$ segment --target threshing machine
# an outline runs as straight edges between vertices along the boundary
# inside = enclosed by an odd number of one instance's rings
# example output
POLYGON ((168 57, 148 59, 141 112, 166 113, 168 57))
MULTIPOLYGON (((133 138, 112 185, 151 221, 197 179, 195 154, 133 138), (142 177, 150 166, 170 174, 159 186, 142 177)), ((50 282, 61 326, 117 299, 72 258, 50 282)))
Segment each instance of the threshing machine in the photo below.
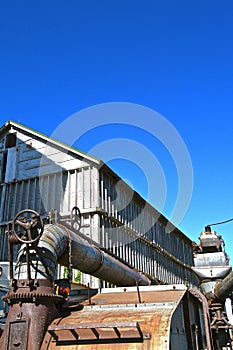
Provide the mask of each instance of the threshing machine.
POLYGON ((29 209, 19 212, 13 221, 8 224, 7 232, 9 243, 9 267, 10 289, 4 297, 6 321, 0 343, 0 350, 43 350, 47 349, 88 350, 130 349, 181 350, 215 350, 232 349, 231 336, 232 327, 225 312, 225 302, 231 295, 233 288, 233 274, 220 237, 208 227, 200 236, 200 244, 194 246, 194 265, 193 270, 200 280, 200 288, 188 285, 153 285, 153 281, 143 272, 137 271, 113 254, 81 234, 77 227, 80 221, 80 210, 75 206, 70 219, 70 224, 55 215, 51 215, 46 218, 46 225, 38 213, 29 209), (115 286, 114 288, 91 289, 71 282, 71 272, 72 268, 94 276, 115 286), (57 269, 58 263, 68 267, 68 278, 57 280, 57 269), (15 266, 13 266, 13 258, 15 247, 19 247, 15 266))

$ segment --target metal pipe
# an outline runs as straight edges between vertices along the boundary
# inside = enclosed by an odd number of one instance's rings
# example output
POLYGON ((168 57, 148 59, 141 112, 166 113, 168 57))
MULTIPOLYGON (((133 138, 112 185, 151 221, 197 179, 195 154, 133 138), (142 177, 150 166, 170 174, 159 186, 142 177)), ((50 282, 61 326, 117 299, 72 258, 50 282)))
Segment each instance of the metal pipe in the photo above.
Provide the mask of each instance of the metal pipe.
POLYGON ((222 302, 224 302, 229 295, 233 290, 233 271, 232 271, 220 282, 216 284, 216 286, 214 290, 214 295, 216 299, 222 302))
POLYGON ((72 260, 73 266, 83 272, 94 276, 98 278, 114 284, 118 286, 135 286, 138 282, 138 285, 150 285, 151 281, 146 276, 124 264, 105 252, 101 251, 100 249, 95 246, 90 245, 88 242, 81 238, 70 230, 70 234, 72 243, 72 260), (85 256, 83 254, 85 251, 85 256))
MULTIPOLYGON (((57 261, 59 257, 64 253, 67 247, 68 242, 68 238, 67 233, 65 234, 61 227, 52 225, 47 225, 39 241, 37 246, 30 248, 30 274, 32 279, 46 279, 53 280, 56 278, 57 270, 57 261)), ((26 280, 27 278, 26 249, 27 249, 26 245, 22 245, 18 253, 17 257, 17 261, 15 269, 14 278, 18 280, 26 280)))
MULTIPOLYGON (((146 276, 124 264, 101 250, 97 247, 92 245, 77 235, 77 234, 61 225, 46 225, 38 244, 31 252, 30 256, 31 262, 31 278, 36 279, 45 279, 43 278, 54 280, 56 277, 57 262, 58 262, 67 266, 69 259, 69 240, 71 243, 72 250, 71 255, 72 267, 118 286, 133 286, 137 284, 142 285, 149 285, 151 284, 150 280, 146 276)), ((16 266, 15 277, 17 279, 27 279, 27 267, 25 259, 25 247, 22 247, 18 254, 18 261, 16 266)))

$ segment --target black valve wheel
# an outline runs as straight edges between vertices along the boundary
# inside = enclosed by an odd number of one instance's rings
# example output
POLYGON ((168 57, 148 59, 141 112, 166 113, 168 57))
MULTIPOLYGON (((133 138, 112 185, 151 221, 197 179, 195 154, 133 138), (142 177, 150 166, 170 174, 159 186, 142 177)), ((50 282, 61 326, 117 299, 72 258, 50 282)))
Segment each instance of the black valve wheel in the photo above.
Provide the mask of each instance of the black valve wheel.
POLYGON ((74 206, 71 211, 71 226, 74 227, 74 224, 77 224, 79 230, 81 226, 81 214, 80 209, 76 206, 74 206))
POLYGON ((15 216, 15 217, 12 224, 12 230, 14 234, 18 241, 22 243, 31 244, 39 240, 43 232, 43 221, 41 217, 36 211, 30 209, 26 209, 21 211, 15 216))

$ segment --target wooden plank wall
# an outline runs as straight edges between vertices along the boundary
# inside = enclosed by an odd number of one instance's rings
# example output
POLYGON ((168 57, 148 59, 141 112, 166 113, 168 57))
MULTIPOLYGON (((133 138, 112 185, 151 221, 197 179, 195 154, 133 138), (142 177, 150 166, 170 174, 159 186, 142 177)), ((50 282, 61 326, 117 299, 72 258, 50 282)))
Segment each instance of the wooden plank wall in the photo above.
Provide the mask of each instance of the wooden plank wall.
MULTIPOLYGON (((99 206, 98 173, 98 169, 81 157, 75 157, 69 154, 63 153, 55 148, 46 148, 46 143, 34 138, 30 135, 17 131, 17 142, 16 146, 8 149, 4 149, 4 140, 0 140, 0 160, 2 160, 2 155, 7 152, 9 157, 6 166, 6 174, 4 180, 1 184, 0 189, 0 260, 8 260, 7 241, 7 237, 5 233, 6 224, 13 219, 18 212, 24 209, 34 209, 42 215, 47 213, 52 209, 57 209, 60 215, 69 215, 73 206, 78 206, 84 214, 82 220, 83 227, 82 232, 94 240, 99 242, 99 219, 96 213, 96 207, 99 206), (46 149, 46 157, 42 156, 46 149)), ((83 280, 87 280, 93 284, 96 284, 96 278, 83 276, 83 280)), ((3 165, 0 161, 0 170, 3 165)))
MULTIPOLYGON (((45 149, 45 144, 29 135, 18 132, 18 138, 16 147, 11 148, 11 160, 7 169, 5 182, 1 183, 0 222, 1 231, 0 238, 0 260, 7 260, 7 245, 5 232, 5 225, 22 209, 31 208, 43 214, 52 209, 57 209, 60 214, 69 214, 73 206, 78 206, 82 213, 82 232, 126 261, 134 267, 147 273, 159 281, 166 283, 179 283, 188 281, 195 284, 195 279, 189 267, 193 265, 192 242, 177 231, 169 231, 164 221, 159 216, 158 212, 142 200, 120 179, 105 167, 99 170, 97 166, 82 158, 63 153, 54 148, 47 150, 47 155, 41 163, 41 157, 45 149)), ((92 287, 98 287, 97 279, 82 274, 82 283, 90 282, 92 287)), ((1 142, 0 157, 5 151, 3 142, 1 142)))
POLYGON ((146 203, 118 178, 104 168, 100 173, 100 193, 102 209, 104 213, 101 218, 101 244, 136 268, 148 274, 162 283, 188 283, 196 285, 197 281, 190 267, 193 266, 193 255, 192 242, 178 230, 171 231, 163 217, 159 215, 157 211, 146 203))

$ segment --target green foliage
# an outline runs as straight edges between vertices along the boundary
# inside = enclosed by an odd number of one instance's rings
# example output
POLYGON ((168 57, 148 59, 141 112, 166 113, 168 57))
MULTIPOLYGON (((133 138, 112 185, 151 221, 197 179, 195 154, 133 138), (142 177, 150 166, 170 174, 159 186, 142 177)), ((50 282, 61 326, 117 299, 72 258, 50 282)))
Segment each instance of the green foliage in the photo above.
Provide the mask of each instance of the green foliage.
POLYGON ((69 271, 68 267, 64 267, 63 278, 68 278, 69 276, 69 271))
MULTIPOLYGON (((76 282, 80 283, 81 281, 82 272, 78 270, 77 274, 74 280, 76 282)), ((64 267, 63 278, 69 278, 69 271, 68 267, 64 267)))
POLYGON ((184 283, 187 288, 189 287, 189 282, 187 277, 185 277, 184 283))
POLYGON ((74 281, 80 283, 81 281, 82 272, 78 270, 77 275, 74 280, 76 280, 74 281))

